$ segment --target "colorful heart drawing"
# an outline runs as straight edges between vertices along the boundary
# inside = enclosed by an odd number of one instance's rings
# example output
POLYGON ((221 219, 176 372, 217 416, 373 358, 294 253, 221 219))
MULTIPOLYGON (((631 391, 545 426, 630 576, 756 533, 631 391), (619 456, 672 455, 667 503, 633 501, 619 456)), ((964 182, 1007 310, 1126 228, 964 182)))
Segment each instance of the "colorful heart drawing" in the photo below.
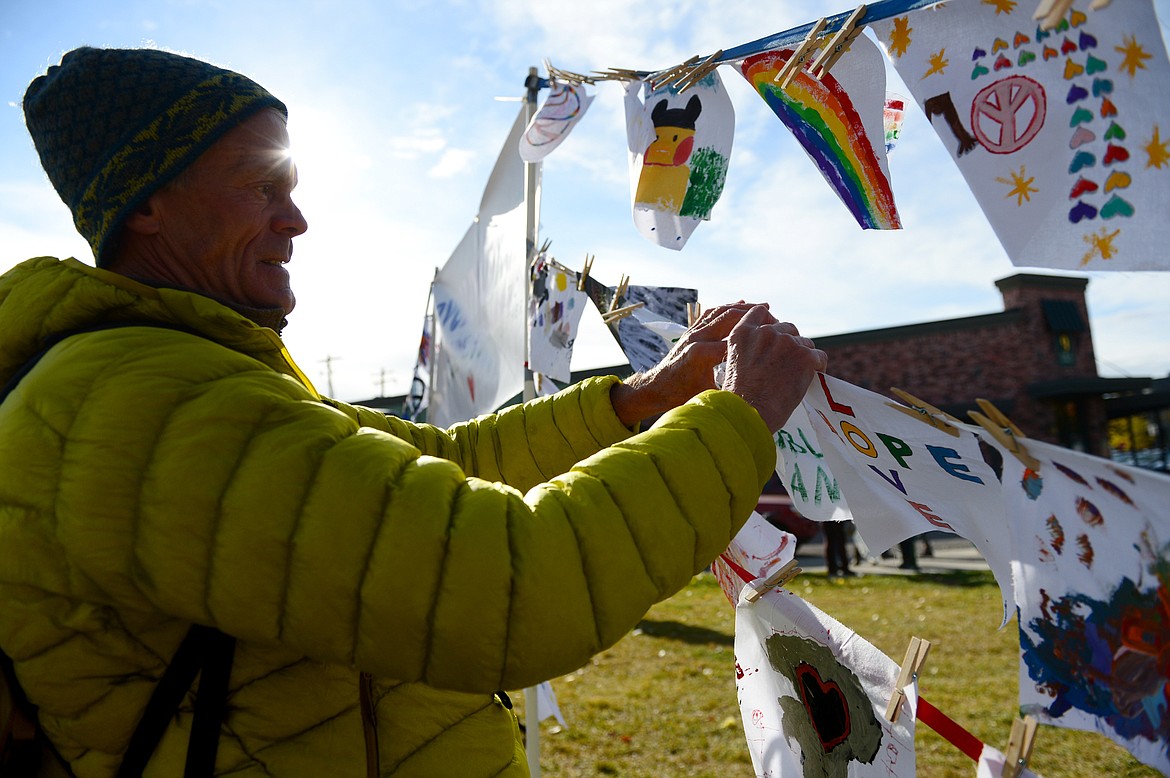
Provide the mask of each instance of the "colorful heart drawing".
POLYGON ((1087 21, 1087 17, 1085 13, 1074 9, 1070 15, 1069 19, 1073 27, 1078 27, 1087 21))
POLYGON ((1041 41, 1047 38, 1051 35, 1051 31, 1042 29, 1039 25, 1036 30, 1035 37, 1036 41, 1041 41))
POLYGON ((1068 38, 1065 38, 1061 45, 1061 53, 1067 55, 1077 51, 1077 47, 1075 43, 1068 38))
POLYGON ((1017 63, 1021 67, 1035 60, 1036 56, 1034 53, 1028 50, 1024 50, 1020 52, 1017 63))
POLYGON ((975 80, 984 75, 987 75, 990 71, 986 67, 977 64, 972 71, 971 80, 975 80))
POLYGON ((1115 189, 1124 189, 1129 187, 1132 182, 1131 176, 1123 171, 1115 170, 1108 177, 1103 190, 1107 193, 1115 189))
POLYGON ((1102 102, 1100 112, 1101 117, 1109 117, 1116 116, 1117 110, 1114 104, 1107 98, 1102 98, 1102 102))
POLYGON ((1055 29, 1058 32, 1065 32, 1069 30, 1069 20, 1062 18, 1058 23, 1055 29))
POLYGON ((1111 94, 1113 90, 1113 82, 1108 79, 1093 79, 1092 92, 1095 97, 1099 97, 1106 94, 1111 94))
POLYGON ((1096 38, 1092 35, 1086 32, 1082 31, 1079 37, 1079 48, 1083 51, 1090 48, 1096 48, 1098 44, 1096 38))
POLYGON ((1080 101, 1088 97, 1089 93, 1087 89, 1077 84, 1073 84, 1070 89, 1067 96, 1066 101, 1069 105, 1080 101))
POLYGON ((1043 59, 1046 61, 1059 55, 1056 50, 1047 46, 1043 46, 1043 59))
POLYGON ((1103 137, 1107 140, 1124 140, 1126 137, 1126 133, 1122 127, 1115 122, 1112 122, 1103 137))
POLYGON ((1084 72, 1084 67, 1070 59, 1066 61, 1063 75, 1065 80, 1071 80, 1084 72))
POLYGON ((1115 194, 1101 209, 1100 214, 1103 219, 1111 219, 1120 216, 1128 218, 1133 216, 1135 212, 1133 205, 1119 196, 1115 194))
POLYGON ((1079 151, 1074 157, 1069 169, 1070 174, 1076 173, 1085 168, 1095 167, 1096 163, 1096 157, 1088 151, 1079 151))
POLYGON ((1116 162, 1124 162, 1128 160, 1130 156, 1128 151, 1123 147, 1111 143, 1107 145, 1106 152, 1103 158, 1103 165, 1110 165, 1116 162))
POLYGON ((795 669, 799 695, 823 749, 827 753, 848 739, 852 731, 849 705, 837 681, 824 681, 816 667, 802 661, 795 669))
POLYGON ((986 56, 987 52, 983 48, 976 47, 973 51, 972 57, 972 61, 975 61, 985 56, 986 56))
POLYGON ((994 65, 994 70, 998 71, 1002 69, 1010 68, 1012 65, 1011 61, 1005 56, 1000 55, 997 59, 994 65))
POLYGON ((1074 133, 1070 143, 1070 148, 1075 150, 1081 146, 1096 140, 1096 135, 1092 131, 1085 127, 1078 127, 1074 133))
POLYGON ((1077 180, 1070 192, 1069 199, 1077 199, 1087 193, 1095 192, 1099 188, 1097 184, 1082 177, 1077 180))
POLYGON ((992 54, 997 52, 1008 48, 1008 43, 1002 39, 996 38, 992 46, 992 54))
POLYGON ((1017 32, 1014 37, 1013 42, 1013 46, 1017 49, 1021 46, 1031 42, 1031 40, 1026 34, 1017 32))
POLYGON ((1089 55, 1085 67, 1085 72, 1091 75, 1096 73, 1105 71, 1108 67, 1106 62, 1091 55, 1089 55))
POLYGON ((1073 223, 1078 223, 1082 220, 1087 219, 1091 220, 1097 217, 1097 209, 1092 206, 1087 204, 1082 201, 1080 201, 1069 211, 1069 220, 1073 223))
POLYGON ((1092 112, 1082 107, 1078 107, 1074 112, 1070 120, 1070 127, 1075 127, 1082 123, 1091 122, 1094 117, 1092 112))

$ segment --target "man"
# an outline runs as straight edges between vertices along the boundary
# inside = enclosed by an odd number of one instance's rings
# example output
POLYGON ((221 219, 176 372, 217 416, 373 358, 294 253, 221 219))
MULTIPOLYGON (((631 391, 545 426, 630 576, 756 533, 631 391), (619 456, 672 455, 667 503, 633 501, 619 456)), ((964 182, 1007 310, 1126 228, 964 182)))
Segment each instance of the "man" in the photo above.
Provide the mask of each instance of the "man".
POLYGON ((290 197, 297 178, 288 154, 284 104, 241 75, 158 50, 75 49, 29 87, 24 103, 27 124, 48 175, 94 250, 97 267, 45 257, 29 260, 0 277, 0 383, 26 371, 0 406, 0 640, 55 747, 80 778, 114 775, 130 749, 153 776, 180 775, 201 696, 179 682, 183 707, 158 714, 150 701, 195 623, 235 638, 222 714, 214 717, 211 757, 217 773, 237 775, 523 775, 527 771, 515 717, 501 689, 517 689, 569 672, 622 637, 652 604, 676 592, 723 549, 749 514, 776 459, 770 433, 783 423, 826 357, 762 306, 732 305, 710 310, 658 367, 631 380, 593 379, 546 398, 443 430, 410 423, 320 396, 286 353, 277 334, 295 303, 285 266, 307 224, 290 197), (712 390, 712 367, 726 360, 726 391, 712 390), (159 728, 159 743, 140 749, 141 732, 159 728), (639 420, 665 412, 651 430, 634 435, 639 420))

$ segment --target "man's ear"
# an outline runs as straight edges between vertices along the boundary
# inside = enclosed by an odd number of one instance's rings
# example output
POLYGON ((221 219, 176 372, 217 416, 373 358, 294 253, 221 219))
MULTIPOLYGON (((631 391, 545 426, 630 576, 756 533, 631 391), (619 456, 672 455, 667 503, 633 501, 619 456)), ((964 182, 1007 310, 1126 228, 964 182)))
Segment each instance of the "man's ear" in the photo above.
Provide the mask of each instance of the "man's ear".
POLYGON ((152 195, 138 205, 128 214, 123 223, 124 228, 139 234, 146 235, 157 234, 161 228, 161 222, 156 195, 152 195))

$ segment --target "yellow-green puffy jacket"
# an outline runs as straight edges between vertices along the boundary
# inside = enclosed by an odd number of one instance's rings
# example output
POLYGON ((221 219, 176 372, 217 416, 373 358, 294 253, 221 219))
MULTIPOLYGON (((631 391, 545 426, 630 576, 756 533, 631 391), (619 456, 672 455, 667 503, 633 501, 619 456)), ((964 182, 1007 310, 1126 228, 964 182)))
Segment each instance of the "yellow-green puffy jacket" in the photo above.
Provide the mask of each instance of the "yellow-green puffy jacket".
MULTIPOLYGON (((0 385, 35 354, 45 336, 107 321, 168 322, 201 334, 151 327, 107 329, 75 335, 52 348, 0 406, 0 640, 47 731, 80 778, 112 775, 157 681, 192 622, 213 625, 238 638, 216 772, 236 776, 365 776, 368 752, 382 775, 524 775, 527 771, 514 715, 492 694, 567 674, 622 637, 652 604, 676 592, 722 550, 749 514, 774 463, 774 446, 758 413, 729 392, 707 392, 633 437, 608 402, 613 378, 592 380, 545 398, 443 431, 321 398, 288 357, 277 335, 204 296, 146 286, 75 261, 38 257, 0 276, 0 385)), ((147 776, 179 776, 190 725, 190 698, 156 750, 147 776)))

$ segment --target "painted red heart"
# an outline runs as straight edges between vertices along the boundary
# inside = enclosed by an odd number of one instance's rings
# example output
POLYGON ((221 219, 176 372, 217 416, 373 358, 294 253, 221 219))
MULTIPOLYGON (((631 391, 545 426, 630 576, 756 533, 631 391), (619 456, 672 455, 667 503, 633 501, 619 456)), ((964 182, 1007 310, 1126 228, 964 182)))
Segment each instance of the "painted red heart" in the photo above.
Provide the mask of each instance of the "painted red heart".
POLYGON ((827 753, 847 739, 851 733, 850 711, 843 692, 837 682, 823 680, 817 668, 806 663, 800 663, 795 669, 800 697, 816 732, 823 749, 827 753))

